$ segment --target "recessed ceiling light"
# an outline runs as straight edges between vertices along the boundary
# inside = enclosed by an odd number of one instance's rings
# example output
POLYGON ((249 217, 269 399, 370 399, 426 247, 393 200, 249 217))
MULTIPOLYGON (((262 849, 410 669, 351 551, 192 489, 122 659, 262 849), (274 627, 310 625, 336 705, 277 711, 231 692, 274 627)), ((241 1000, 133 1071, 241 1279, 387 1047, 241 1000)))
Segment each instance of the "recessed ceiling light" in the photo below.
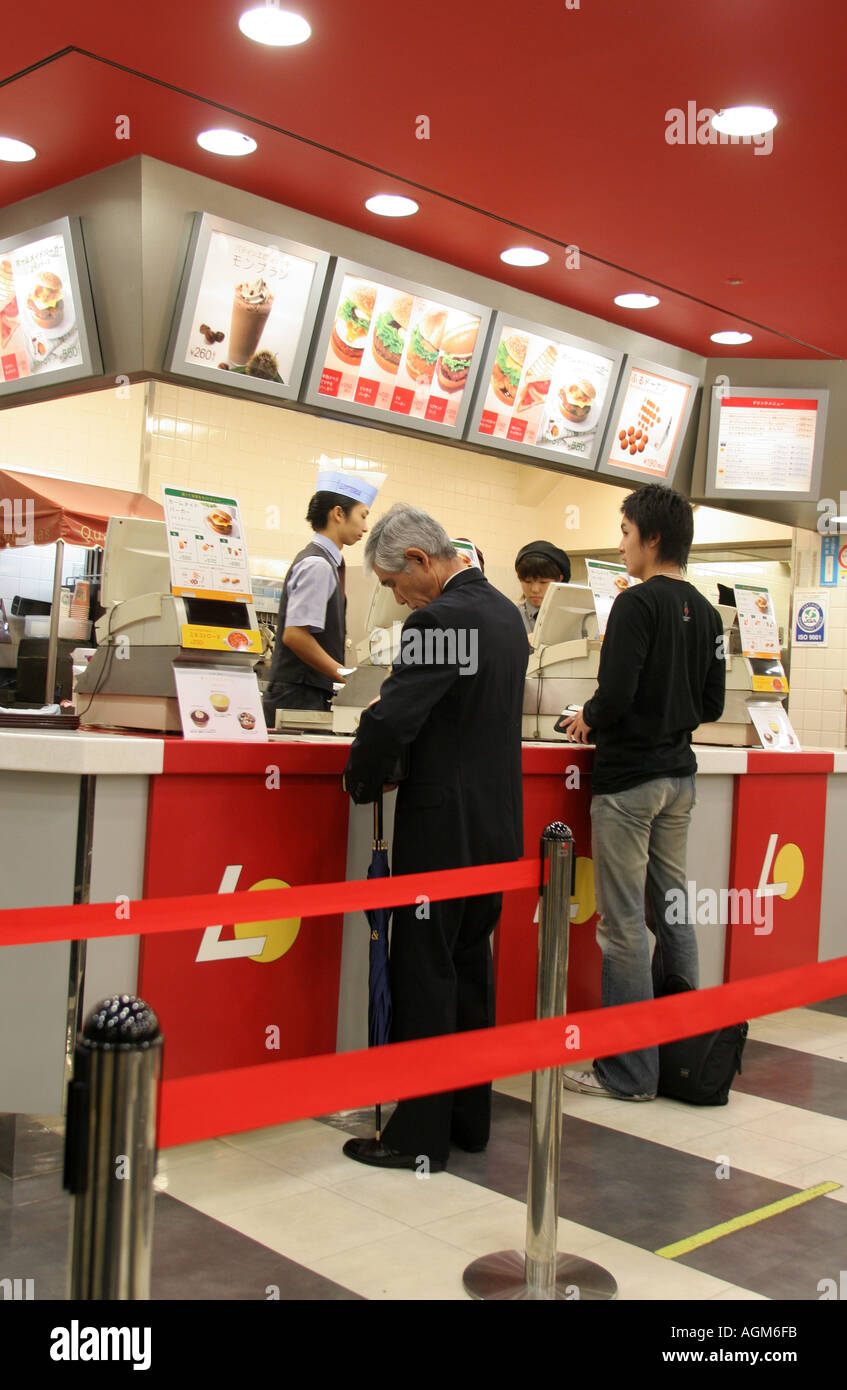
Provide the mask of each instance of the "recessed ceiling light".
POLYGON ((367 199, 365 205, 368 210, 380 216, 393 217, 403 217, 413 215, 419 211, 418 203, 407 197, 400 195, 379 194, 367 199))
POLYGON ((512 247, 501 253, 500 259, 506 264, 523 267, 533 267, 543 265, 549 261, 549 255, 537 248, 525 247, 512 247))
POLYGON ((0 137, 0 160, 11 162, 26 162, 36 157, 36 152, 34 148, 26 143, 10 137, 0 137))
POLYGON ((778 119, 773 109, 755 106, 739 106, 725 109, 711 118, 711 125, 720 132, 740 137, 750 137, 766 133, 776 126, 778 119))
POLYGON ((213 153, 229 156, 242 156, 254 152, 257 147, 256 141, 240 132, 227 129, 218 128, 205 131, 197 136, 197 143, 206 150, 213 153))
POLYGON ((238 20, 240 30, 251 40, 270 46, 294 46, 307 41, 311 35, 311 27, 303 17, 293 12, 278 9, 272 3, 245 11, 238 20))
POLYGON ((752 341, 752 335, 748 333, 733 331, 727 331, 716 333, 711 335, 711 341, 721 344, 728 345, 739 345, 752 341))
POLYGON ((615 297, 614 303, 620 307, 631 309, 647 309, 657 306, 660 302, 659 298, 655 296, 642 293, 627 293, 615 297))

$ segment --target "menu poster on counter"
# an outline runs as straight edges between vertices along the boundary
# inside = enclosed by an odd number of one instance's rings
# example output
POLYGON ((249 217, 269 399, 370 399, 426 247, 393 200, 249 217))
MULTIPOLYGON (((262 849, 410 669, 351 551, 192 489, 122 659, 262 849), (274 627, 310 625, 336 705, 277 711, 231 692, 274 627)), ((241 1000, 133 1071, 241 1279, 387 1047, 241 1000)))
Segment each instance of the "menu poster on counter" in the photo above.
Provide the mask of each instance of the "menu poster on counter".
POLYGON ((635 584, 636 580, 627 574, 625 565, 586 559, 585 563, 588 580, 594 599, 598 625, 598 635, 603 638, 611 609, 617 595, 635 584))
POLYGON ((193 740, 266 742, 268 737, 256 675, 253 671, 243 671, 221 668, 181 665, 177 663, 173 667, 184 738, 193 740))
POLYGON ((599 464, 598 472, 642 482, 659 482, 672 487, 688 424, 697 394, 698 379, 669 368, 630 358, 627 362, 599 464))
POLYGON ((165 365, 173 372, 286 399, 296 399, 301 386, 307 352, 329 263, 328 253, 264 232, 231 223, 208 214, 197 214, 165 365))
POLYGON ((797 752, 802 751, 800 742, 785 710, 780 701, 772 701, 757 703, 748 700, 747 707, 763 748, 768 751, 797 752))
POLYGON ((342 409, 375 420, 407 421, 417 429, 456 438, 462 433, 492 311, 483 306, 341 260, 335 270, 305 400, 316 406, 336 402, 342 409))
POLYGON ((732 388, 728 395, 713 387, 710 421, 705 496, 749 499, 777 496, 781 500, 816 500, 819 492, 829 392, 825 390, 732 388))
POLYGON ((70 380, 98 374, 102 369, 79 220, 65 218, 0 242, 0 395, 58 380, 70 380))
POLYGON ((234 499, 162 486, 173 593, 178 596, 187 595, 212 599, 226 599, 244 603, 252 601, 245 532, 238 502, 234 499))
POLYGON ((753 692, 786 692, 790 689, 781 658, 778 626, 771 596, 767 587, 736 583, 734 587, 742 652, 751 678, 753 692))
POLYGON ((467 437, 474 442, 539 457, 566 459, 569 463, 594 468, 624 354, 498 312, 489 349, 480 373, 480 384, 467 437))

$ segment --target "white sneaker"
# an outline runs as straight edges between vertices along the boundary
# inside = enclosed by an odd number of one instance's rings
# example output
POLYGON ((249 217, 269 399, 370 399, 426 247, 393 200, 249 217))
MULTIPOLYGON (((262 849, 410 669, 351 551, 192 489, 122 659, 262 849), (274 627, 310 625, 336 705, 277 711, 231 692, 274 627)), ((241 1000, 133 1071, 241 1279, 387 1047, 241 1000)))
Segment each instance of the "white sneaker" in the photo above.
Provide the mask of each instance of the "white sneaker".
POLYGON ((566 1070, 563 1073, 563 1084, 566 1089, 573 1092, 587 1095, 631 1101, 651 1101, 656 1096, 645 1093, 631 1095, 615 1092, 604 1085, 595 1071, 588 1071, 570 1072, 566 1070))

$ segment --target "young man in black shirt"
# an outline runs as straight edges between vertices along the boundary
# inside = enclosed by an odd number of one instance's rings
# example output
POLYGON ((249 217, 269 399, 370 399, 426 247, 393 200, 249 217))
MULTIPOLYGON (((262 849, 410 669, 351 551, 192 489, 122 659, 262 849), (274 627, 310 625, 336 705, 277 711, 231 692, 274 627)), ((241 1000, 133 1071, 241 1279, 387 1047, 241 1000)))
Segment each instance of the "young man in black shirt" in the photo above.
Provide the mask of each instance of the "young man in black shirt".
MULTIPOLYGON (((595 893, 600 917, 596 937, 602 952, 602 1004, 610 1006, 652 998, 670 975, 682 976, 696 989, 699 981, 696 935, 692 925, 668 920, 668 905, 687 891, 687 834, 695 796, 696 760, 691 748, 691 733, 700 723, 716 720, 724 708, 725 675, 719 612, 683 577, 693 536, 693 512, 686 498, 656 483, 631 494, 623 501, 619 551, 631 576, 644 582, 621 592, 611 610, 601 652, 597 692, 566 728, 574 741, 595 743, 591 811, 595 893), (656 940, 651 964, 648 926, 656 940)), ((595 1060, 594 1070, 564 1074, 565 1087, 581 1093, 632 1100, 654 1099, 658 1082, 658 1051, 655 1047, 595 1060)))

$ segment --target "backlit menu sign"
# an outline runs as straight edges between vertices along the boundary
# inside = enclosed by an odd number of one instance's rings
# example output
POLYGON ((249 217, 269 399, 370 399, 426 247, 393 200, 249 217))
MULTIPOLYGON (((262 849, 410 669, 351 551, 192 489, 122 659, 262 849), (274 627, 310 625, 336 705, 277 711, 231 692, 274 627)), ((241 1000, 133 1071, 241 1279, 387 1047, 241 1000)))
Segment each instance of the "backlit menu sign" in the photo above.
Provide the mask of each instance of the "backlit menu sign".
POLYGON ((705 496, 735 498, 777 497, 781 500, 814 500, 818 497, 829 392, 825 390, 801 389, 713 388, 705 496))
POLYGON ((101 374, 102 366, 80 224, 77 218, 63 218, 0 242, 0 396, 60 381, 70 381, 101 374))
POLYGON ((346 261, 337 262, 304 401, 314 405, 334 405, 346 412, 379 421, 407 422, 418 430, 458 438, 463 428, 491 314, 486 307, 346 261))
POLYGON ((329 254, 282 237, 229 222, 209 214, 196 215, 165 364, 173 373, 293 401, 299 393, 309 344, 329 263, 329 254))
POLYGON ((466 438, 476 444, 589 468, 595 465, 612 401, 623 353, 498 312, 488 353, 481 369, 479 386, 466 438))
POLYGON ((656 482, 672 486, 699 383, 696 377, 639 359, 628 358, 604 443, 598 472, 638 482, 656 482))

